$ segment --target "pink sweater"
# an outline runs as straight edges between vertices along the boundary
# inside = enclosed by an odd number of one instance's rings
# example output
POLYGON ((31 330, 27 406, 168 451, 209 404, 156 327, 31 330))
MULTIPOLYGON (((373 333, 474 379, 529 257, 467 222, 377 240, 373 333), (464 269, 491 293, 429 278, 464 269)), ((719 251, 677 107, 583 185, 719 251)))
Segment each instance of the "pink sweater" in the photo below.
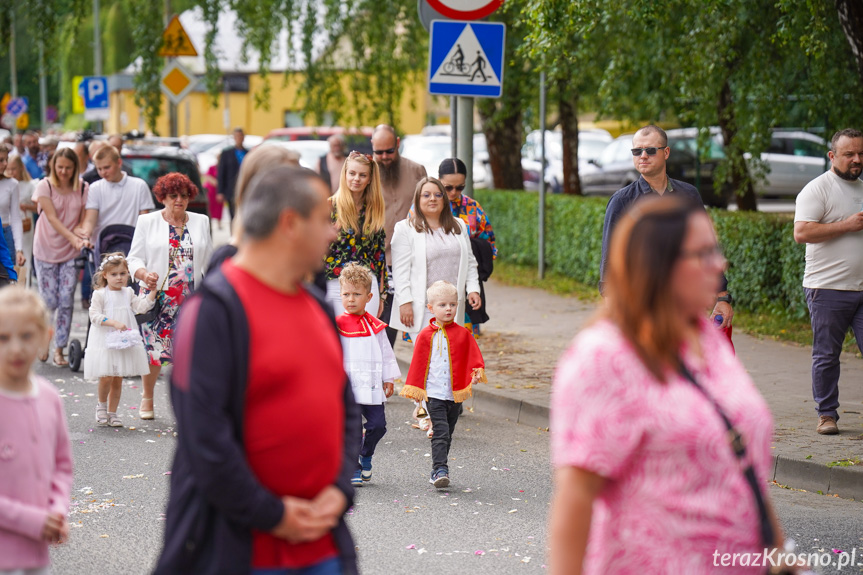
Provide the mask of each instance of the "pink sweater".
POLYGON ((34 391, 26 396, 16 396, 0 391, 0 570, 42 567, 50 564, 48 543, 40 538, 48 512, 68 513, 70 492, 73 479, 71 449, 62 401, 53 386, 44 378, 33 375, 34 391))

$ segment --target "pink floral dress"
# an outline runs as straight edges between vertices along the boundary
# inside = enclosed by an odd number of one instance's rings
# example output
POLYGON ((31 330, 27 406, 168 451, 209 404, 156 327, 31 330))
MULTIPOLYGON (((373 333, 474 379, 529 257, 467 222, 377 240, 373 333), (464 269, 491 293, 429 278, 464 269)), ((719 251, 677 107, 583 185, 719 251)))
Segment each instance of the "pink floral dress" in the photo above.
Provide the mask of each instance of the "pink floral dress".
MULTIPOLYGON (((714 565, 714 553, 763 553, 756 502, 730 447, 725 426, 710 402, 689 382, 674 373, 664 385, 655 380, 615 325, 603 320, 581 332, 559 362, 552 391, 551 436, 552 461, 556 468, 571 466, 588 470, 608 480, 594 504, 584 573, 608 575, 628 573, 651 574, 764 573, 761 567, 723 567, 714 565)), ((772 418, 769 409, 722 334, 703 320, 700 327, 701 344, 709 361, 702 363, 684 350, 683 359, 701 386, 709 391, 747 441, 748 456, 761 483, 765 498, 771 465, 772 418)))

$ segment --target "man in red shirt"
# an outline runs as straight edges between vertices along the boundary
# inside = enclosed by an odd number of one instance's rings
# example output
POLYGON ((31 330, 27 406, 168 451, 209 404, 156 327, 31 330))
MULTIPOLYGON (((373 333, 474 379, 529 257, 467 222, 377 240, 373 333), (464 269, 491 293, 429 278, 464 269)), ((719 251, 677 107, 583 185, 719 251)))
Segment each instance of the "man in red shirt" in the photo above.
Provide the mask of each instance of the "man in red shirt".
POLYGON ((156 573, 256 573, 301 575, 308 572, 345 575, 357 573, 355 549, 343 516, 354 496, 350 482, 358 457, 359 412, 342 366, 342 352, 332 313, 317 290, 301 282, 318 268, 336 234, 330 220, 327 185, 311 171, 285 166, 262 171, 252 180, 243 201, 243 243, 234 259, 225 262, 220 271, 208 276, 199 291, 184 304, 176 330, 172 398, 179 428, 179 440, 172 476, 164 547, 156 573))

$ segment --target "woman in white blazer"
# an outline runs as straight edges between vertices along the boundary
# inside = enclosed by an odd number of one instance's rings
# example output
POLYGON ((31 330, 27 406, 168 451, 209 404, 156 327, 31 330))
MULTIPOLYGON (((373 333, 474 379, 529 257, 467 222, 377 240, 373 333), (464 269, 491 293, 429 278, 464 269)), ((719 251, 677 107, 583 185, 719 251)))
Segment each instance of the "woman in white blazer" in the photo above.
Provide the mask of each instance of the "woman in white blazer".
POLYGON ((427 325, 431 315, 426 306, 426 290, 434 281, 443 280, 456 285, 459 295, 459 306, 456 317, 462 322, 465 315, 465 300, 474 309, 480 308, 481 303, 477 264, 471 248, 469 233, 463 221, 453 216, 444 188, 438 179, 427 177, 419 181, 415 193, 413 214, 396 224, 391 242, 394 291, 393 313, 389 327, 406 332, 413 338, 427 325))
POLYGON ((161 309, 155 320, 142 324, 141 329, 150 362, 150 374, 143 376, 143 392, 139 415, 143 419, 154 419, 153 391, 162 366, 172 363, 172 339, 175 316, 180 305, 200 283, 213 251, 209 217, 187 211, 188 203, 199 191, 187 176, 179 173, 170 173, 158 179, 153 189, 156 199, 166 206, 161 210, 139 216, 128 257, 130 273, 140 283, 142 295, 158 289, 157 301, 161 303, 161 309))

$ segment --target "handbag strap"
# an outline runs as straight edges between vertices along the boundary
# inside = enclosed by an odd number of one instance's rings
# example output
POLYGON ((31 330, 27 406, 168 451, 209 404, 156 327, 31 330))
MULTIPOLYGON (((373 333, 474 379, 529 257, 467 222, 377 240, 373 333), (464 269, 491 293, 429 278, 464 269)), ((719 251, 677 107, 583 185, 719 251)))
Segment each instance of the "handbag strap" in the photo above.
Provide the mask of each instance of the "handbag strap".
POLYGON ((185 225, 180 227, 178 244, 172 251, 169 255, 168 270, 158 291, 157 292, 163 291, 166 282, 172 268, 173 260, 176 256, 180 248, 185 229, 185 225))
POLYGON ((706 397, 722 420, 727 430, 729 443, 742 469, 743 474, 753 494, 759 514, 760 528, 762 540, 766 547, 772 547, 775 543, 775 533, 767 512, 767 507, 753 468, 751 462, 746 460, 746 447, 742 435, 734 426, 716 401, 698 382, 683 362, 679 361, 679 373, 706 397))

